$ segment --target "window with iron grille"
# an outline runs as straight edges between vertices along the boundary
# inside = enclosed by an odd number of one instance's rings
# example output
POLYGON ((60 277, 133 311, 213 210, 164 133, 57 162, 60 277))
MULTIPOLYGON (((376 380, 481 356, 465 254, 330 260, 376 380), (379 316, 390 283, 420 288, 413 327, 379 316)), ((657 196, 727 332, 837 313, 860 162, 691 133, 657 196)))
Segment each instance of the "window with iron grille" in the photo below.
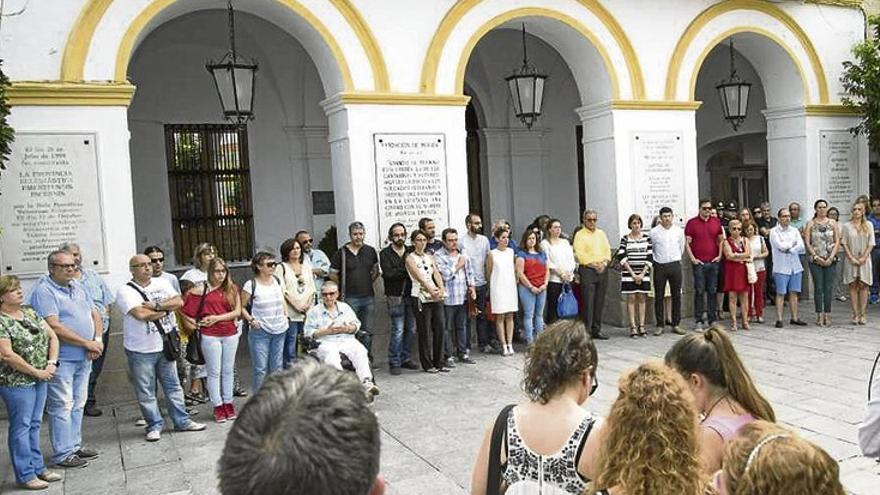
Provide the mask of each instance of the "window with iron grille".
POLYGON ((252 257, 254 240, 250 175, 248 159, 247 130, 245 126, 218 124, 179 125, 165 125, 167 164, 175 256, 178 264, 187 264, 191 259, 194 247, 203 242, 212 243, 217 249, 218 255, 227 261, 247 261, 252 257))

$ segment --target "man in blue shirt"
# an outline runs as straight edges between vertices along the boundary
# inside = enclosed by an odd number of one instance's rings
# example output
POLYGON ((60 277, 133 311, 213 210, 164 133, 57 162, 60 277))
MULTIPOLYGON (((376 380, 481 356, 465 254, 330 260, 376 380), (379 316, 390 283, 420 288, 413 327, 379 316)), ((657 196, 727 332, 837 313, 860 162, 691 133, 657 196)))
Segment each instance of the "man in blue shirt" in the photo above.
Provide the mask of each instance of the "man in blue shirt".
POLYGON ((880 214, 880 198, 874 198, 871 202, 871 212, 867 217, 873 228, 875 240, 875 244, 871 252, 873 275, 873 279, 870 292, 871 292, 869 300, 870 304, 877 304, 880 300, 880 243, 880 214))
POLYGON ((453 349, 458 362, 469 364, 476 364, 469 356, 469 350, 467 300, 476 298, 474 272, 469 258, 460 251, 458 245, 458 234, 455 228, 446 228, 442 233, 443 247, 435 252, 435 261, 443 279, 447 294, 445 301, 446 339, 447 366, 453 365, 453 349))
POLYGON ((87 396, 91 362, 99 357, 104 351, 101 332, 97 331, 102 326, 101 317, 81 284, 75 280, 77 267, 74 257, 68 251, 56 250, 48 256, 49 277, 35 288, 31 298, 34 309, 54 330, 60 341, 59 361, 55 375, 49 383, 47 406, 53 451, 51 462, 59 467, 68 468, 86 467, 89 459, 97 457, 97 451, 82 448, 81 429, 83 412, 87 396))

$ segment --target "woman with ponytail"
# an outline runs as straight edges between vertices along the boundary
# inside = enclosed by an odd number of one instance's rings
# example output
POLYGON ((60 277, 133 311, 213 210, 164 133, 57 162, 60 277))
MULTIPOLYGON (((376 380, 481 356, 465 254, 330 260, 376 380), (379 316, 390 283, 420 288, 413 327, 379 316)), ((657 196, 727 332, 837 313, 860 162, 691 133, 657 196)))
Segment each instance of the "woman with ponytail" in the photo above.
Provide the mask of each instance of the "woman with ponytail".
POLYGON ((801 438, 793 432, 774 424, 762 421, 755 421, 742 429, 737 437, 725 449, 723 469, 715 474, 715 487, 718 493, 724 495, 779 495, 802 494, 845 495, 839 476, 839 465, 829 454, 816 445, 801 438))
POLYGON ((701 454, 704 471, 712 473, 720 468, 725 444, 735 436, 740 428, 756 419, 775 422, 775 414, 769 402, 760 394, 736 352, 727 333, 713 325, 705 333, 688 335, 677 341, 665 356, 666 364, 677 370, 685 379, 694 396, 697 409, 701 414, 701 454))

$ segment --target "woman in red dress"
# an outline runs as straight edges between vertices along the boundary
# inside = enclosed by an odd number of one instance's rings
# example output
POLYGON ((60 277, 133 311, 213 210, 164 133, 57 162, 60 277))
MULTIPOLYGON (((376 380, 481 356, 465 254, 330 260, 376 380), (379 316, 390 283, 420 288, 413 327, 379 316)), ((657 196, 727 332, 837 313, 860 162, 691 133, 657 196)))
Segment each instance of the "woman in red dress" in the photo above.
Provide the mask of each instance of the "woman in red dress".
POLYGON ((729 237, 724 241, 723 246, 724 263, 723 268, 723 288, 729 298, 729 310, 731 314, 731 331, 737 331, 737 317, 736 313, 737 301, 742 312, 742 318, 743 326, 746 330, 750 329, 748 317, 748 296, 749 286, 747 273, 746 262, 751 260, 751 250, 748 242, 742 235, 743 224, 738 220, 731 220, 728 226, 729 237))

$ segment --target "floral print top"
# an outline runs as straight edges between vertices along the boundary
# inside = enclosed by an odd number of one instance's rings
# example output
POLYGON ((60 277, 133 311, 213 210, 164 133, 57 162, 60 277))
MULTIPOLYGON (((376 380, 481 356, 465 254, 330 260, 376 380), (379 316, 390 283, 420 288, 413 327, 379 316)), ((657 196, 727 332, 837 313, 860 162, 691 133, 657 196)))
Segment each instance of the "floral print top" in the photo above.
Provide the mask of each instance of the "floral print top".
MULTIPOLYGON (((34 367, 38 369, 45 369, 48 361, 49 338, 43 327, 43 321, 37 314, 34 309, 28 306, 23 306, 22 311, 24 316, 21 320, 17 320, 8 315, 0 313, 0 339, 7 339, 11 341, 13 351, 34 367)), ((0 363, 0 386, 7 387, 18 387, 34 385, 38 380, 34 377, 20 372, 5 364, 0 363)))

